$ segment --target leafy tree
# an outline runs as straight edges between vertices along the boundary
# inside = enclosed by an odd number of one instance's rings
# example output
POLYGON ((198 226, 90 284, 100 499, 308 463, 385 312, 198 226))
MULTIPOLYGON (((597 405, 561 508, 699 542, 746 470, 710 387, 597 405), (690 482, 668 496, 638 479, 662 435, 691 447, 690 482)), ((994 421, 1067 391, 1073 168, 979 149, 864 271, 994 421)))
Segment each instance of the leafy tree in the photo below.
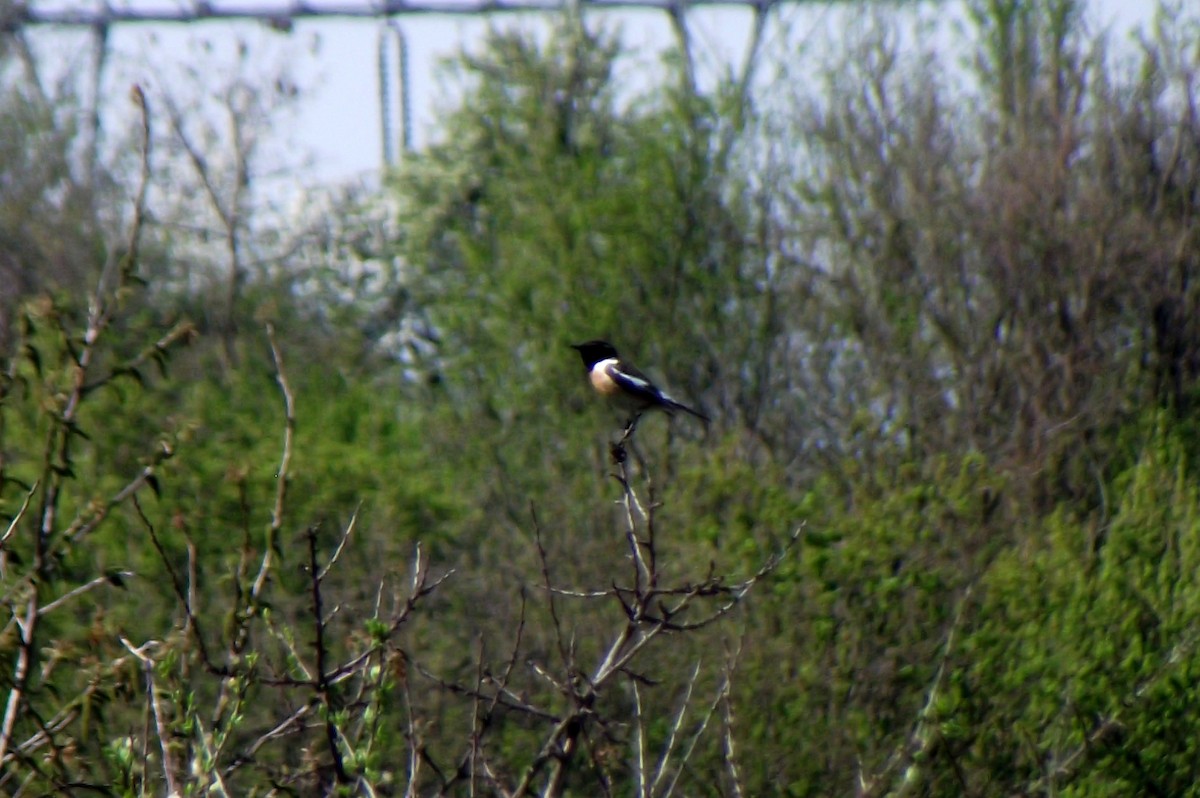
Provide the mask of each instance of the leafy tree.
POLYGON ((1171 405, 1186 401, 1194 376, 1191 326, 1196 228, 1192 203, 1172 187, 1195 184, 1187 134, 1197 123, 1189 105, 1170 98, 1190 94, 1194 71, 1178 59, 1185 18, 1164 16, 1156 38, 1145 40, 1140 65, 1132 76, 1102 40, 1085 38, 1080 4, 979 3, 972 6, 979 70, 977 87, 955 85, 944 56, 929 50, 905 53, 887 25, 867 31, 826 73, 823 93, 794 99, 791 130, 804 144, 792 193, 789 250, 813 255, 792 262, 797 334, 839 353, 828 364, 844 377, 814 383, 814 401, 862 409, 830 432, 829 444, 846 453, 863 452, 855 440, 860 423, 877 438, 899 442, 918 459, 934 452, 978 450, 1044 474, 1041 487, 1051 505, 1061 491, 1086 494, 1109 465, 1107 436, 1148 401, 1171 405))
POLYGON ((76 148, 81 103, 70 85, 46 86, 22 38, 6 34, 0 46, 0 210, 0 354, 10 353, 20 303, 44 291, 66 291, 82 282, 94 280, 102 263, 103 227, 94 209, 108 197, 78 163, 76 148))

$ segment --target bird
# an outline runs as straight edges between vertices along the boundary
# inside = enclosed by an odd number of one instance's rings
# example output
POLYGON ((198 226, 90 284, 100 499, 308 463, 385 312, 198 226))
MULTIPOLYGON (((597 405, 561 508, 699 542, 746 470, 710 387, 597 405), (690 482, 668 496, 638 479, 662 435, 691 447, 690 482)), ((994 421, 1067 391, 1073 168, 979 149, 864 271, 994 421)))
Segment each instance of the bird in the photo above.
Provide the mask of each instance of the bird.
POLYGON ((626 425, 625 438, 630 435, 642 413, 652 409, 660 409, 671 415, 679 409, 707 423, 709 418, 698 411, 676 400, 664 392, 634 366, 621 358, 615 347, 607 341, 595 339, 570 346, 579 352, 585 367, 592 388, 618 407, 633 413, 626 425))

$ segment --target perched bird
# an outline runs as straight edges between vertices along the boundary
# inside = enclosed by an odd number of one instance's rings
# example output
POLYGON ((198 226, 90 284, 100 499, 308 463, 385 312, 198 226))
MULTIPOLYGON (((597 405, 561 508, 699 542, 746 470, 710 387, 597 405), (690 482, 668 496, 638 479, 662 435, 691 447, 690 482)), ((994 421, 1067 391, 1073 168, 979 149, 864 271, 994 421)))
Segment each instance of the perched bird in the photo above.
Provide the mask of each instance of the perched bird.
POLYGON ((571 346, 579 352, 586 369, 590 383, 596 392, 607 398, 614 404, 632 414, 626 426, 626 437, 630 434, 641 414, 649 409, 660 409, 670 414, 677 410, 681 410, 706 422, 710 421, 707 416, 677 401, 655 386, 643 373, 627 362, 621 359, 616 349, 608 342, 601 340, 593 340, 571 346))

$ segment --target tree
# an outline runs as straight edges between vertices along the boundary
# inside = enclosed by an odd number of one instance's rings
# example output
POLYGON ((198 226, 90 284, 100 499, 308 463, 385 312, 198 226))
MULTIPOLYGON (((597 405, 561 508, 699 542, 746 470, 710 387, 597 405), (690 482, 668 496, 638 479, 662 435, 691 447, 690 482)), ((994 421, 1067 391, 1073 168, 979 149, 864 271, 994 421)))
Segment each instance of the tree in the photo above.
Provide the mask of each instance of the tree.
MULTIPOLYGON (((83 107, 72 83, 48 87, 22 35, 6 33, 0 48, 0 194, 0 355, 9 354, 20 304, 43 291, 67 291, 73 286, 96 279, 101 263, 95 254, 103 248, 104 228, 95 208, 113 196, 88 165, 80 165, 76 150, 83 107)), ((94 171, 104 172, 103 164, 94 171)))
MULTIPOLYGON (((1186 310, 1194 305, 1194 196, 1175 187, 1195 184, 1187 133, 1197 125, 1192 106, 1169 98, 1192 95, 1194 69, 1181 62, 1174 30, 1188 27, 1181 18, 1160 26, 1158 39, 1145 41, 1139 75, 1130 79, 1103 42, 1084 39, 1081 6, 1067 0, 1047 5, 983 2, 971 7, 981 53, 978 89, 954 86, 941 56, 931 51, 906 58, 886 27, 869 33, 825 77, 827 91, 818 99, 796 98, 793 132, 805 144, 793 192, 789 250, 813 255, 792 261, 797 334, 812 342, 833 339, 849 365, 815 400, 845 405, 848 389, 874 434, 920 456, 936 451, 978 451, 1047 476, 1040 489, 1052 504, 1061 489, 1085 494, 1108 465, 1106 436, 1144 402, 1186 403, 1194 375, 1194 345, 1186 310)), ((834 431, 839 451, 852 451, 853 426, 834 431)))

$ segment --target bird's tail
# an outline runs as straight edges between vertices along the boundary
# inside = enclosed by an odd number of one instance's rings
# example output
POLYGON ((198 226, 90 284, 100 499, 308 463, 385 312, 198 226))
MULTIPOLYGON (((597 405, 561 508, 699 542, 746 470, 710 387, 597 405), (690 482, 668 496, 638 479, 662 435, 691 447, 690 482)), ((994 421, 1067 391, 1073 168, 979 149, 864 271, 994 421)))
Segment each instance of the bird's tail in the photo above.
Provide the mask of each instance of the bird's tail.
POLYGON ((711 420, 708 416, 684 404, 669 398, 666 398, 667 404, 671 410, 681 410, 699 419, 707 425, 711 420))

